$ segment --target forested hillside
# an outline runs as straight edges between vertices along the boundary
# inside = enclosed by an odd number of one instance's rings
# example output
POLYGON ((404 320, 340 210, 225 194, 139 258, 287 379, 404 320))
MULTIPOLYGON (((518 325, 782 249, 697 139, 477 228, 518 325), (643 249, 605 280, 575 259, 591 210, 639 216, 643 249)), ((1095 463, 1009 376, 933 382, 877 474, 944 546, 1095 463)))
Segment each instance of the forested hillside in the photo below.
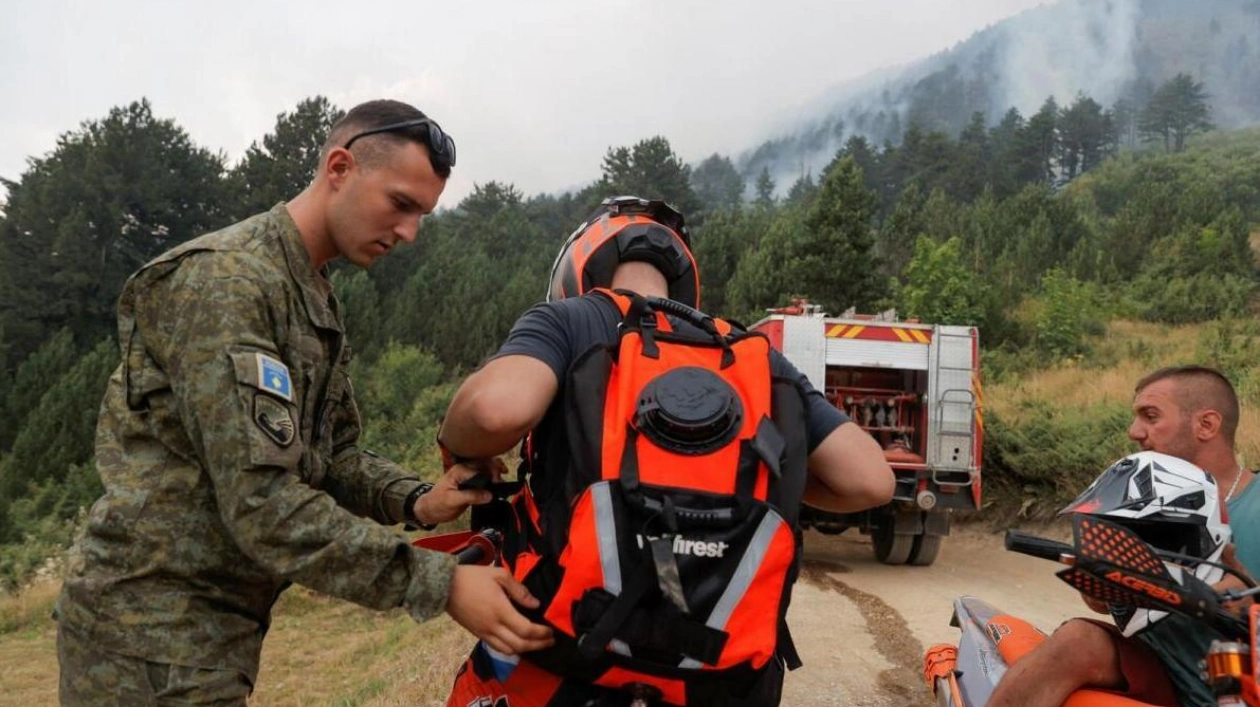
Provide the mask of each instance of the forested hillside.
POLYGON ((903 66, 890 68, 838 86, 797 113, 778 136, 737 157, 736 164, 750 181, 764 168, 777 180, 791 182, 804 173, 818 173, 849 135, 862 135, 874 144, 897 143, 910 125, 955 135, 964 130, 977 112, 989 123, 998 123, 1010 108, 1030 117, 1051 97, 1061 105, 1071 104, 1079 92, 1089 96, 1109 113, 1128 148, 1145 132, 1143 111, 1162 86, 1181 72, 1191 75, 1212 98, 1214 123, 1225 130, 1246 127, 1260 121, 1260 0, 1064 0, 1044 4, 979 31, 956 46, 903 66))
MULTIPOLYGON (((428 220, 415 244, 384 259, 369 272, 337 266, 332 279, 345 305, 368 447, 434 475, 433 429, 460 375, 492 351, 517 315, 543 296, 548 266, 563 239, 603 196, 628 193, 667 199, 688 214, 705 283, 704 304, 711 311, 747 321, 794 296, 806 295, 832 312, 896 307, 904 316, 981 326, 990 380, 1086 358, 1092 335, 1112 318, 1176 324, 1236 317, 1249 313, 1257 275, 1247 238, 1260 220, 1260 130, 1201 134, 1210 124, 1211 105, 1196 81, 1183 74, 1159 89, 1178 115, 1202 116, 1165 136, 1153 131, 1127 141, 1088 96, 1062 107, 1049 103, 1027 120, 1012 111, 992 125, 979 113, 957 134, 910 126, 898 141, 877 145, 850 134, 822 172, 777 189, 768 173, 747 186, 732 160, 720 154, 688 166, 662 136, 607 151, 600 180, 575 193, 526 195, 510 184, 488 182, 428 220)), ((12 585, 67 543, 76 519, 101 491, 92 463, 92 431, 103 385, 118 361, 112 306, 127 275, 156 253, 297 194, 310 177, 320 139, 341 108, 318 96, 295 106, 235 164, 193 142, 184 129, 142 100, 83 123, 10 183, 0 227, 0 581, 12 585)), ((1017 444, 1029 430, 990 419, 994 475, 1021 463, 1017 444)), ((1233 337, 1221 350, 1238 350, 1233 337)))

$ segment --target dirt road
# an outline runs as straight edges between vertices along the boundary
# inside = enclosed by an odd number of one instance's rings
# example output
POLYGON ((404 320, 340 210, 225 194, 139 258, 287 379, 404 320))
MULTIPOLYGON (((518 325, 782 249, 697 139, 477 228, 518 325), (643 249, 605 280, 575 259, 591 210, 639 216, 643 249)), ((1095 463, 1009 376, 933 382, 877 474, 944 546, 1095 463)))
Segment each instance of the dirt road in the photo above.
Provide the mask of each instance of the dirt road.
POLYGON ((1077 594, 1053 576, 1059 565, 1004 551, 1001 534, 968 526, 946 538, 937 562, 930 567, 886 566, 874 560, 869 539, 852 530, 835 537, 806 532, 804 578, 796 587, 788 620, 805 667, 788 675, 783 704, 792 707, 931 707, 934 703, 921 679, 921 661, 924 649, 935 643, 956 642, 958 632, 949 626, 953 600, 960 595, 975 595, 1050 632, 1066 618, 1088 612, 1077 594))

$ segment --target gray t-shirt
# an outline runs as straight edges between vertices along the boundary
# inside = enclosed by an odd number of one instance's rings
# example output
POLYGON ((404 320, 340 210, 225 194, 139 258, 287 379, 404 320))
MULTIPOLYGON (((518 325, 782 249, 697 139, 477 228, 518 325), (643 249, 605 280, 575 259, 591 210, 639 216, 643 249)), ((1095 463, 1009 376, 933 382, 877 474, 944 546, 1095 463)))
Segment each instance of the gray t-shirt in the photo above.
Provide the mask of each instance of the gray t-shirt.
MULTIPOLYGON (((606 345, 617 341, 617 326, 623 318, 616 305, 603 295, 589 294, 584 296, 536 305, 519 318, 495 358, 510 355, 526 355, 547 363, 563 386, 570 366, 577 357, 597 345, 606 345)), ((770 366, 772 376, 793 381, 803 394, 806 401, 806 426, 808 451, 812 452, 830 433, 851 419, 833 405, 778 351, 771 350, 770 366)), ((686 328, 691 325, 671 318, 671 325, 686 328)), ((563 400, 563 390, 555 399, 563 400)))

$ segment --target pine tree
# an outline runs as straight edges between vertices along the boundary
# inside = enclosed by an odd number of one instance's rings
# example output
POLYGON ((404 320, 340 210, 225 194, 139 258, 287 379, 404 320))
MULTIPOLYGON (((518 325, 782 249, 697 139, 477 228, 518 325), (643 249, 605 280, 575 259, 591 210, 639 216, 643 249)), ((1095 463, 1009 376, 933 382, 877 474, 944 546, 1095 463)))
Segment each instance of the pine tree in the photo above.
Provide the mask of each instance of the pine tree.
POLYGON ((1030 183, 1048 185, 1054 183, 1056 174, 1055 158, 1058 152, 1058 107, 1053 97, 1049 97, 1038 112, 1028 119, 1022 129, 1017 132, 1014 143, 1015 179, 1022 184, 1030 183))
POLYGON ((927 231, 926 216, 924 209, 927 196, 917 183, 913 182, 902 191, 889 215, 881 225, 876 246, 876 251, 884 268, 884 274, 889 278, 899 276, 914 255, 917 241, 927 231))
POLYGON ((694 168, 691 173, 691 182, 693 189, 706 212, 711 212, 738 207, 742 203, 745 186, 744 180, 729 158, 714 153, 694 168))
MULTIPOLYGON (((26 496, 32 486, 61 483, 74 466, 86 463, 93 455, 93 434, 101 399, 111 372, 116 368, 119 359, 117 343, 107 338, 102 340, 44 392, 35 408, 27 416, 14 441, 11 453, 5 459, 6 473, 0 479, 0 497, 12 501, 26 496)), ((0 518, 0 527, 6 524, 0 518)))
POLYGON ((787 205, 805 208, 811 203, 817 192, 818 187, 813 178, 812 173, 808 172, 804 172, 793 184, 789 189, 784 202, 787 205))
POLYGON ((970 122, 960 135, 954 158, 949 166, 946 180, 946 187, 951 195, 962 202, 970 202, 981 194, 987 183, 987 170, 990 159, 990 147, 983 114, 979 112, 974 112, 970 122))
POLYGON ((1003 118, 989 133, 990 149, 994 157, 988 170, 989 182, 993 187, 997 198, 1004 198, 1018 191, 1020 166, 1019 147, 1019 137, 1024 130, 1025 120, 1017 109, 1011 108, 1005 113, 1003 118))
POLYGON ((1077 175, 1096 167, 1110 150, 1112 127, 1100 104, 1082 93, 1078 95, 1073 104, 1060 112, 1058 120, 1059 138, 1059 163, 1065 180, 1074 179, 1077 175))
POLYGON ((1182 152, 1187 138, 1194 134, 1212 129, 1213 125, 1210 119, 1211 110, 1203 83, 1195 80, 1187 74, 1181 73, 1160 87, 1143 110, 1139 122, 1139 129, 1145 139, 1162 141, 1166 152, 1182 152))
POLYGON ((735 316, 729 308, 727 290, 742 258, 747 254, 760 248, 764 236, 773 222, 773 211, 761 208, 741 210, 727 210, 716 213, 707 220, 703 228, 694 234, 694 252, 700 267, 702 285, 702 310, 714 314, 735 316))
POLYGON ((768 209, 772 208, 775 204, 775 198, 774 194, 776 185, 774 181, 771 177, 767 167, 763 167, 758 176, 756 183, 756 197, 753 203, 761 208, 768 209))
POLYGON ((691 185, 690 168, 675 154, 666 138, 658 136, 641 141, 630 147, 612 148, 605 154, 599 188, 606 196, 617 195, 632 195, 648 199, 663 199, 686 215, 698 211, 701 204, 691 185))
POLYGON ((878 206, 875 196, 865 188, 861 171, 853 159, 847 156, 831 168, 824 177, 803 221, 804 230, 792 244, 788 256, 788 280, 798 286, 799 290, 831 311, 841 311, 850 306, 869 307, 886 294, 886 281, 881 277, 874 248, 873 222, 878 206))
POLYGON ((1112 117, 1114 132, 1114 142, 1118 148, 1133 149, 1137 146, 1139 133, 1138 128, 1138 111, 1133 101, 1127 98, 1121 98, 1116 101, 1110 112, 1112 117))
POLYGON ((14 440, 28 415, 37 407, 42 396, 71 368, 78 357, 79 350, 74 341, 73 333, 67 328, 63 328, 43 342, 40 347, 23 362, 15 374, 5 397, 0 400, 0 410, 3 414, 3 421, 0 425, 0 451, 6 452, 10 450, 14 440))
POLYGON ((862 171, 866 188, 878 195, 881 194, 881 185, 882 181, 880 156, 865 137, 858 135, 852 135, 845 143, 841 151, 841 156, 848 156, 853 158, 862 171))
POLYGON ((318 164, 321 148, 333 125, 345 114, 322 95, 302 100, 292 112, 277 115, 274 130, 249 147, 240 163, 232 170, 233 190, 239 196, 233 212, 238 219, 269 209, 277 203, 293 198, 311 182, 318 164))

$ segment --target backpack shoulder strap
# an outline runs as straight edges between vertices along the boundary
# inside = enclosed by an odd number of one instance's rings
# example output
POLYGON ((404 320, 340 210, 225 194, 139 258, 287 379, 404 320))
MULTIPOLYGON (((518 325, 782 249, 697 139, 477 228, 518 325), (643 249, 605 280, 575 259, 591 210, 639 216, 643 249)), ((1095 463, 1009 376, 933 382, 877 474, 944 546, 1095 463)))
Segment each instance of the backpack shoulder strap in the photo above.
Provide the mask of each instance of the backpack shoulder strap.
POLYGON ((605 288, 594 288, 591 292, 596 292, 612 301, 618 308, 623 318, 618 327, 619 338, 630 332, 638 332, 645 341, 645 346, 648 351, 655 351, 654 331, 669 332, 674 330, 665 312, 653 305, 654 298, 648 298, 628 290, 613 290, 605 288))
POLYGON ((623 317, 628 313, 631 306, 632 299, 629 292, 624 291, 615 291, 609 288, 598 287, 594 288, 589 291, 603 296, 611 301, 617 306, 623 317))

